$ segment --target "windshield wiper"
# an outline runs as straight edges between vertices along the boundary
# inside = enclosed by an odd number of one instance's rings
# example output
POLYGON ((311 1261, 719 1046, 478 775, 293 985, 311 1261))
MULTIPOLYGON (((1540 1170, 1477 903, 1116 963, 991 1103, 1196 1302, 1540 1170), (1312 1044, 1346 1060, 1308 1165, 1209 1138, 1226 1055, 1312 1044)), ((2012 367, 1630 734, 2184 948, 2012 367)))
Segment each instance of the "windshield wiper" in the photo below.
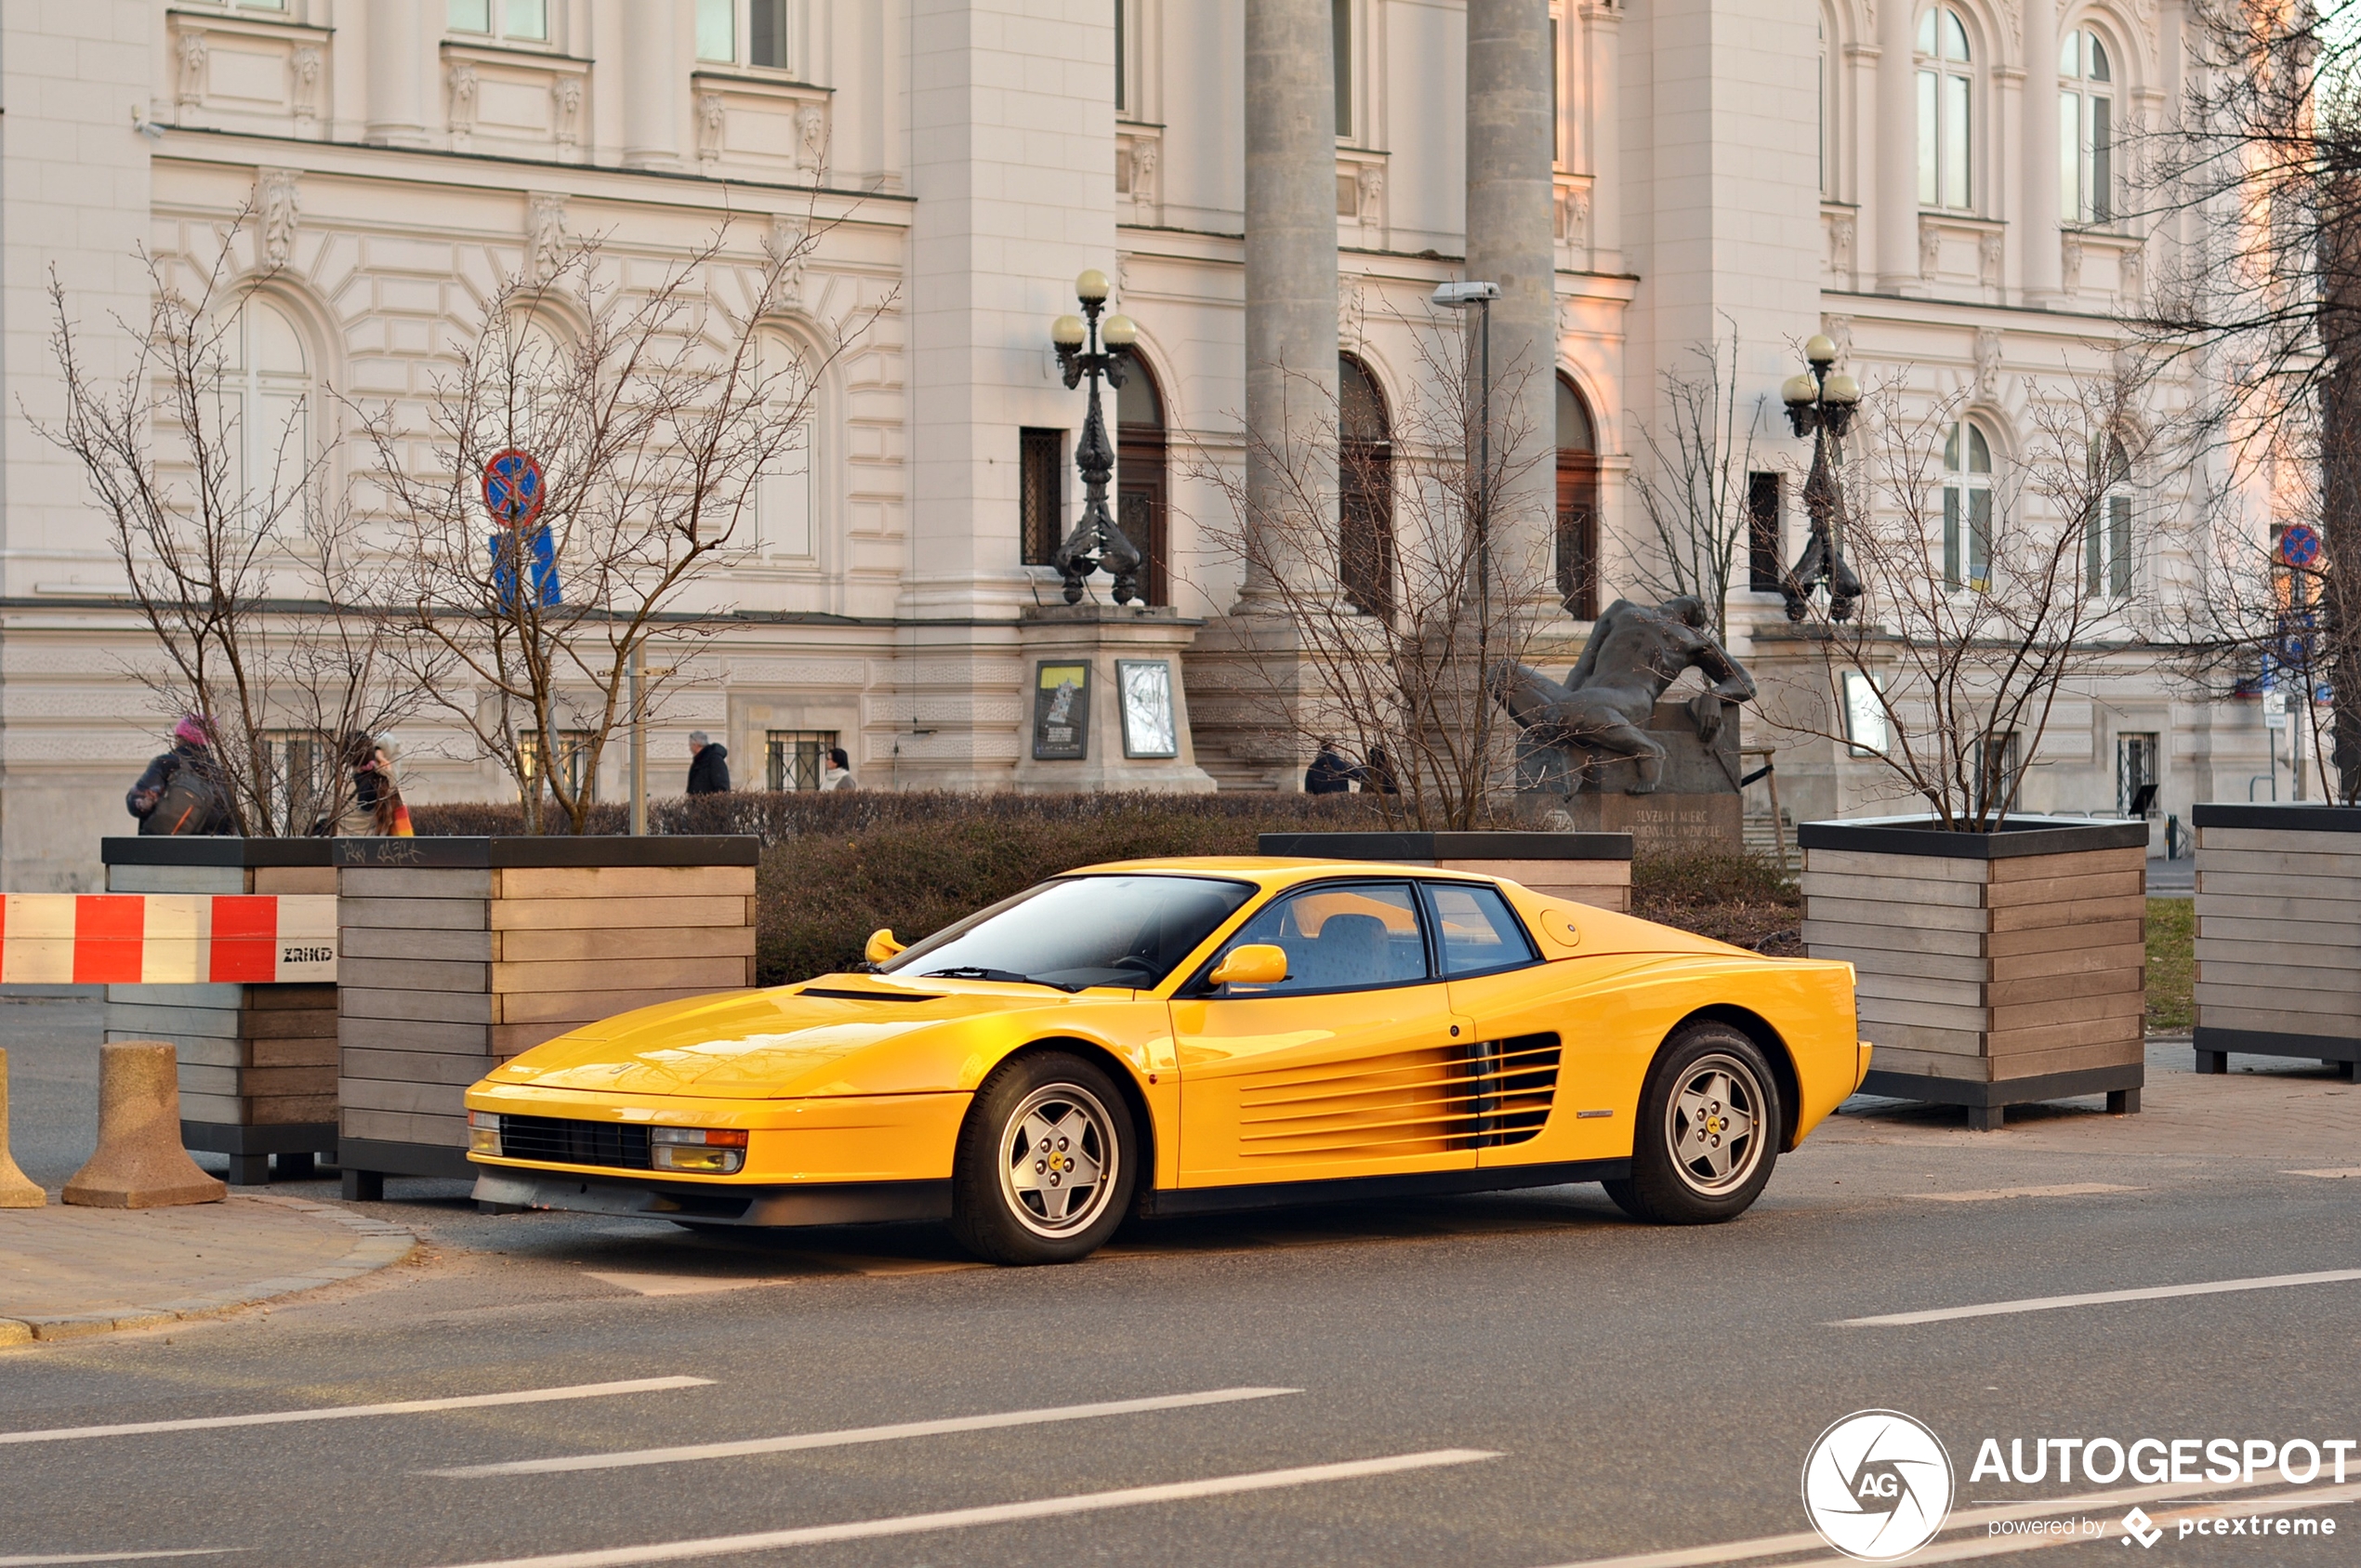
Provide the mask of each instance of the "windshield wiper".
POLYGON ((926 972, 926 978, 943 978, 975 980, 995 982, 1036 984, 1071 994, 1077 989, 1010 970, 973 966, 963 966, 926 972))

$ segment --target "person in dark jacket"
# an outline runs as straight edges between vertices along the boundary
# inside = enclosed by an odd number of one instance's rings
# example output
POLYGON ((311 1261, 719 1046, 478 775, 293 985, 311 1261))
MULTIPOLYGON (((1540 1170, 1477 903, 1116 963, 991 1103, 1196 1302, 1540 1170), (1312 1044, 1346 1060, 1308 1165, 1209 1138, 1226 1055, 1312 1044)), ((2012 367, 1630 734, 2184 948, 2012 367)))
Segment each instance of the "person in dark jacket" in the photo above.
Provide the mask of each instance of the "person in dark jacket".
POLYGON ((126 810, 138 820, 141 836, 227 835, 234 832, 235 823, 211 744, 211 723, 203 715, 185 715, 174 728, 171 749, 154 758, 125 797, 126 810))
POLYGON ((692 795, 730 792, 732 786, 727 763, 727 746, 711 743, 705 731, 692 731, 690 737, 692 758, 685 793, 692 795))
POLYGON ((1381 747, 1371 747, 1361 778, 1364 792, 1389 795, 1400 795, 1400 786, 1390 755, 1381 747))
POLYGON ((1366 781, 1368 770, 1347 762, 1339 751, 1340 740, 1332 736, 1323 736, 1318 743, 1318 750, 1305 775, 1304 793, 1311 795, 1350 794, 1352 783, 1366 781))

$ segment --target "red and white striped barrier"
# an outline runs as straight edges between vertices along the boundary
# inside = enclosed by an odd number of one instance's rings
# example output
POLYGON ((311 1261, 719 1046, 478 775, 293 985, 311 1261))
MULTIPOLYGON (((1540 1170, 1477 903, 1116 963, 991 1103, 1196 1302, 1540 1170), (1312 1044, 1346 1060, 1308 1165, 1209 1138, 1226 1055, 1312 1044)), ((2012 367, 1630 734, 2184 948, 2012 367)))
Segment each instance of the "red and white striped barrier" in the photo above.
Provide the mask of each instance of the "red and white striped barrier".
POLYGON ((0 897, 0 984, 283 983, 335 982, 337 968, 337 899, 333 895, 77 894, 9 894, 0 897))

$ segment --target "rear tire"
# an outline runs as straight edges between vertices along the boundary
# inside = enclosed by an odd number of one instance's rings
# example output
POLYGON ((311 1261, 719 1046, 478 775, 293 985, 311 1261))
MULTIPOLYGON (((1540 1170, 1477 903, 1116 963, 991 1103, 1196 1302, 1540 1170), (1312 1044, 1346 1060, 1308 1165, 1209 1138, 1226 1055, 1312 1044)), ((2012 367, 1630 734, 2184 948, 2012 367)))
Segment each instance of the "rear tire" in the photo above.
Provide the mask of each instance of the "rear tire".
POLYGON ((1092 1062, 1073 1054, 1047 1050, 1005 1061, 979 1087, 960 1132, 954 1166, 952 1232, 964 1247, 981 1258, 1006 1266, 1073 1262, 1101 1246, 1125 1219, 1136 1188, 1138 1140, 1128 1102, 1108 1075, 1092 1062))
POLYGON ((1758 1045, 1726 1023, 1702 1022, 1677 1031, 1660 1052, 1642 1088, 1630 1179, 1604 1183, 1609 1197, 1629 1215, 1648 1224, 1688 1225, 1726 1222, 1745 1212, 1757 1200, 1774 1168, 1784 1121, 1775 1077, 1758 1045))

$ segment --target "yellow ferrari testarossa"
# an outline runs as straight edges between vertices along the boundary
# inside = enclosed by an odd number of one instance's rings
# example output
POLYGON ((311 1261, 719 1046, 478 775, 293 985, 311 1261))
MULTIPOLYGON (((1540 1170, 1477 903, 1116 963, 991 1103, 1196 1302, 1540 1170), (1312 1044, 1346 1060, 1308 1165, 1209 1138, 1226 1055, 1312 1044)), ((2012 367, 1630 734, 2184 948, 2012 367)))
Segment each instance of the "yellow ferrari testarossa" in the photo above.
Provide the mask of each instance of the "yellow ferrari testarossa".
POLYGON ((1139 861, 1060 876, 906 948, 879 931, 865 971, 647 1008, 574 1031, 504 1063, 466 1095, 478 1199, 495 1205, 640 1215, 693 1225, 781 1226, 945 1219, 969 1250, 1007 1264, 1074 1260, 1102 1244, 1128 1216, 1598 1181, 1625 1211, 1649 1222, 1700 1223, 1734 1219, 1761 1192, 1776 1161, 1855 1088, 1867 1070, 1848 964, 1774 958, 1484 876, 1361 863, 1241 858, 1139 861))

